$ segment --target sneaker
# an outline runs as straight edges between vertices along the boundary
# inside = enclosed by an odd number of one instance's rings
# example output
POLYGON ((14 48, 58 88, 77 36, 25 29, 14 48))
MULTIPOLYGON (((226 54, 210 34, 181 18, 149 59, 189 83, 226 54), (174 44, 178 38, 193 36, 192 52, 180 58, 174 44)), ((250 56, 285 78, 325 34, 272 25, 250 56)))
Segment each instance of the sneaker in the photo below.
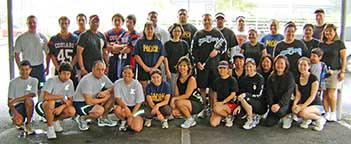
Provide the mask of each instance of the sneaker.
POLYGON ((254 127, 254 123, 253 119, 247 119, 247 120, 243 126, 244 129, 248 130, 253 128, 254 127))
POLYGON ((301 119, 295 114, 292 114, 292 119, 296 122, 297 122, 301 119))
POLYGON ((29 135, 33 134, 34 133, 31 122, 30 124, 25 124, 24 127, 24 132, 28 134, 29 135))
POLYGON ((146 119, 144 125, 144 126, 149 128, 150 126, 151 128, 152 120, 153 119, 146 119))
POLYGON ((166 119, 161 122, 162 124, 162 128, 164 129, 168 129, 169 125, 168 127, 168 120, 166 119))
POLYGON ((47 120, 43 117, 39 117, 39 120, 42 122, 47 123, 47 120))
POLYGON ((109 118, 104 118, 106 119, 98 119, 98 126, 101 127, 108 126, 109 127, 113 127, 117 125, 117 122, 115 121, 110 120, 109 118))
POLYGON ((309 126, 312 122, 313 121, 309 119, 307 120, 303 120, 303 121, 300 125, 301 128, 305 129, 309 128, 309 126))
POLYGON ((19 126, 15 125, 16 129, 19 130, 24 130, 24 126, 22 125, 19 126))
POLYGON ((255 114, 254 113, 253 119, 254 123, 254 127, 257 127, 255 126, 259 125, 261 119, 261 115, 255 114))
POLYGON ((227 127, 232 127, 233 125, 233 116, 232 115, 228 115, 225 119, 226 124, 224 125, 227 127))
POLYGON ((49 139, 53 139, 57 138, 55 131, 55 130, 54 126, 49 126, 47 130, 47 138, 49 139))
POLYGON ((330 117, 329 121, 332 122, 336 122, 337 120, 336 116, 336 112, 330 112, 330 117))
POLYGON ((289 129, 291 126, 292 121, 293 121, 290 114, 288 115, 283 117, 282 120, 283 120, 283 124, 282 128, 285 129, 289 129))
POLYGON ((197 116, 197 117, 202 119, 206 118, 206 109, 204 109, 198 113, 197 116))
POLYGON ((324 118, 328 121, 330 121, 331 118, 329 117, 331 116, 330 112, 326 112, 324 115, 324 118))
POLYGON ((196 125, 196 122, 194 118, 190 118, 188 119, 182 124, 181 125, 182 128, 189 128, 196 125))
POLYGON ((323 129, 326 122, 326 119, 322 117, 320 119, 316 121, 316 126, 312 128, 314 129, 312 130, 319 131, 323 130, 323 129))
POLYGON ((55 130, 55 132, 62 132, 63 130, 63 129, 60 124, 60 121, 54 121, 53 125, 55 130))
POLYGON ((126 131, 127 129, 127 121, 126 120, 122 120, 120 126, 119 127, 119 131, 126 131))
POLYGON ((79 129, 84 131, 89 129, 88 123, 79 116, 77 119, 79 119, 77 121, 79 129))

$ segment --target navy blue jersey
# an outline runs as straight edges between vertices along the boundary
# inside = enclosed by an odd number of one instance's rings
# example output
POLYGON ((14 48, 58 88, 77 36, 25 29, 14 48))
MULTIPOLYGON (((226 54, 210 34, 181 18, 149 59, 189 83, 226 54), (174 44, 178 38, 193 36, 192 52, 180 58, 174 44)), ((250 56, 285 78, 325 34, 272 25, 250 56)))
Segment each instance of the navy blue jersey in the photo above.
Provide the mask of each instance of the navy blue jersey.
MULTIPOLYGON (((125 44, 126 44, 128 49, 132 49, 130 50, 133 51, 137 41, 140 37, 140 34, 136 31, 135 30, 130 32, 127 31, 123 32, 118 39, 119 40, 118 43, 125 44)), ((135 60, 131 53, 127 55, 126 63, 124 64, 128 65, 132 65, 130 66, 135 67, 135 60)))
POLYGON ((78 38, 76 35, 69 33, 68 34, 66 38, 63 38, 61 34, 60 33, 56 35, 51 37, 48 43, 49 50, 49 54, 51 54, 55 56, 57 61, 59 64, 63 62, 68 62, 70 63, 73 59, 73 58, 76 54, 77 44, 78 38))
POLYGON ((81 33, 85 32, 83 31, 77 30, 72 33, 79 37, 81 33))
POLYGON ((166 52, 161 41, 157 39, 148 40, 146 39, 139 39, 136 44, 135 48, 133 51, 133 55, 139 55, 143 61, 148 67, 152 67, 155 66, 160 56, 166 56, 166 52))
POLYGON ((105 32, 105 36, 107 41, 109 44, 113 43, 117 43, 121 40, 118 39, 122 38, 120 36, 126 31, 122 28, 118 29, 114 29, 108 30, 109 31, 105 32))

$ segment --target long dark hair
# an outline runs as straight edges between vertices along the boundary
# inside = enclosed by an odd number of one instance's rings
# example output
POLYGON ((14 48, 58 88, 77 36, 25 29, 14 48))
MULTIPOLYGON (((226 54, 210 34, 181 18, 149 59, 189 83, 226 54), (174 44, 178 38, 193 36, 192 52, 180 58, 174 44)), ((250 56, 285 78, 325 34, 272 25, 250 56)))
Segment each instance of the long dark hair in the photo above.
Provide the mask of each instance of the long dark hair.
POLYGON ((273 68, 274 59, 273 58, 270 54, 265 54, 267 55, 263 55, 260 60, 260 62, 258 66, 258 71, 261 72, 265 72, 263 70, 262 63, 264 59, 268 58, 271 62, 271 69, 269 71, 271 72, 273 68))
POLYGON ((273 70, 272 74, 277 75, 277 72, 275 66, 278 60, 279 59, 283 59, 285 62, 286 68, 285 66, 284 74, 285 74, 289 73, 289 69, 290 65, 287 57, 283 55, 277 55, 279 56, 275 57, 273 65, 273 70))
MULTIPOLYGON (((151 26, 152 27, 153 27, 153 23, 150 21, 148 21, 144 24, 143 35, 142 39, 146 39, 146 35, 145 30, 146 28, 151 26)), ((154 31, 152 40, 153 39, 157 39, 157 37, 155 33, 155 29, 154 31)))
POLYGON ((181 56, 183 57, 180 57, 176 65, 177 73, 178 77, 180 77, 180 74, 178 70, 178 65, 179 67, 180 63, 185 62, 189 69, 188 70, 188 76, 192 75, 192 68, 191 59, 190 61, 189 57, 185 56, 181 56))
POLYGON ((171 38, 175 38, 174 37, 172 33, 176 27, 179 27, 181 29, 181 33, 180 37, 183 35, 184 31, 183 27, 181 27, 183 26, 177 23, 175 23, 170 27, 169 31, 170 35, 171 38))
POLYGON ((339 39, 336 29, 337 27, 333 24, 326 24, 322 32, 321 39, 322 42, 326 42, 327 40, 327 38, 325 36, 325 31, 330 28, 334 30, 335 32, 335 36, 333 40, 334 41, 339 40, 339 39))

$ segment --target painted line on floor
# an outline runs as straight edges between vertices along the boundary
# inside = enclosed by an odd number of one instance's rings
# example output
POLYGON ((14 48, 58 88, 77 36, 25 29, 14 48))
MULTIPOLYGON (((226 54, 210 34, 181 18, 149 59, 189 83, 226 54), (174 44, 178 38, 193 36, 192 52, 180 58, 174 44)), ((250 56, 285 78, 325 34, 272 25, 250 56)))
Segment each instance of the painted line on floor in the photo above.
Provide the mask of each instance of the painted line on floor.
POLYGON ((191 144, 190 133, 191 132, 187 129, 182 129, 181 132, 181 144, 191 144))

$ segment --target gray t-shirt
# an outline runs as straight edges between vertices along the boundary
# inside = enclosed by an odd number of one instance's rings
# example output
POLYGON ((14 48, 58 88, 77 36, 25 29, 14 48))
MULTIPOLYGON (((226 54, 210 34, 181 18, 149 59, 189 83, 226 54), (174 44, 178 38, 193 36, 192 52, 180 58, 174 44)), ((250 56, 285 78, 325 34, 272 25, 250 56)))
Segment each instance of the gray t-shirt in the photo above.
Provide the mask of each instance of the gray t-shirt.
POLYGON ((43 52, 48 53, 47 43, 48 41, 46 37, 43 34, 39 33, 35 33, 25 32, 16 39, 14 50, 15 53, 21 53, 22 57, 22 60, 26 60, 30 61, 33 66, 39 65, 44 63, 44 56, 43 52))
POLYGON ((105 74, 102 78, 98 79, 91 73, 89 73, 81 79, 76 89, 76 92, 74 98, 73 96, 73 101, 77 102, 81 102, 85 101, 83 94, 89 94, 96 98, 97 94, 100 92, 113 86, 113 84, 108 78, 105 74))
MULTIPOLYGON (((54 76, 54 77, 48 79, 43 88, 42 89, 43 93, 45 91, 51 94, 56 95, 73 96, 74 94, 74 86, 72 80, 69 79, 68 81, 64 82, 61 81, 58 76, 54 76)), ((61 100, 56 100, 56 102, 61 102, 61 100)))
MULTIPOLYGON (((32 93, 36 94, 38 89, 37 90, 38 81, 36 78, 30 77, 29 78, 24 80, 19 77, 18 77, 14 79, 10 81, 10 82, 8 90, 8 98, 13 99, 20 97, 21 97, 30 93, 32 93)), ((19 102, 22 103, 24 102, 19 102)))
POLYGON ((142 103, 145 100, 143 91, 142 86, 138 81, 133 79, 131 83, 128 85, 126 85, 123 79, 118 79, 114 84, 114 97, 119 98, 121 98, 124 103, 128 106, 134 106, 138 103, 142 103))
POLYGON ((317 63, 315 64, 311 64, 310 71, 310 72, 316 76, 318 81, 320 81, 320 77, 322 70, 322 64, 321 63, 317 63))

